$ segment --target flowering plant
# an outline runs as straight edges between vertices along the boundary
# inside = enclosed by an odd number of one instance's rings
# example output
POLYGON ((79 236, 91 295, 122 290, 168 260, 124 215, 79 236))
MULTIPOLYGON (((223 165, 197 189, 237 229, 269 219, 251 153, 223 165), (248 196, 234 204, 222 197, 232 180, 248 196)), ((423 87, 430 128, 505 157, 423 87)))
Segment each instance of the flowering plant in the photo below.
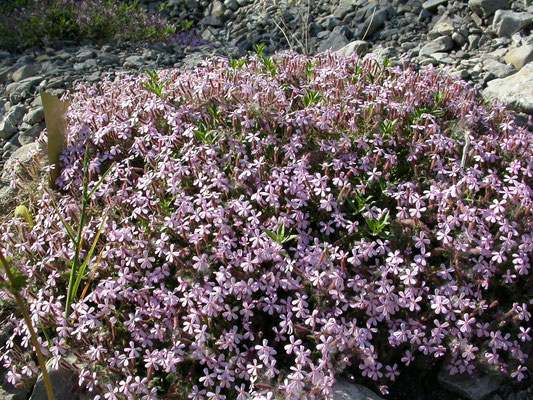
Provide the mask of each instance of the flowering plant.
MULTIPOLYGON (((30 207, 35 222, 31 232, 24 220, 14 219, 0 226, 2 242, 10 245, 5 254, 29 281, 21 293, 29 304, 33 325, 48 339, 41 342, 43 352, 56 363, 78 371, 80 385, 106 399, 153 399, 183 396, 191 399, 318 398, 329 397, 335 374, 348 371, 378 384, 384 394, 405 365, 422 356, 446 364, 451 373, 471 373, 488 368, 508 373, 520 381, 526 374, 524 345, 531 341, 530 326, 533 180, 533 135, 524 127, 518 128, 500 103, 483 104, 464 82, 429 68, 417 72, 405 66, 381 66, 373 59, 344 58, 329 52, 310 59, 290 52, 270 57, 259 55, 232 61, 214 58, 195 70, 151 72, 149 79, 123 76, 95 87, 80 87, 72 96, 68 117, 68 135, 57 192, 49 191, 44 178, 30 207), (80 279, 90 290, 71 299, 72 312, 65 313, 65 292, 75 248, 59 216, 72 226, 78 222, 85 183, 83 161, 87 147, 90 155, 87 190, 94 194, 85 205, 80 259, 88 259, 87 274, 80 279), (110 171, 98 188, 93 190, 105 172, 110 171), (76 362, 65 362, 66 355, 74 356, 76 362)), ((23 319, 12 315, 13 334, 0 351, 12 383, 24 382, 37 373, 23 319)))

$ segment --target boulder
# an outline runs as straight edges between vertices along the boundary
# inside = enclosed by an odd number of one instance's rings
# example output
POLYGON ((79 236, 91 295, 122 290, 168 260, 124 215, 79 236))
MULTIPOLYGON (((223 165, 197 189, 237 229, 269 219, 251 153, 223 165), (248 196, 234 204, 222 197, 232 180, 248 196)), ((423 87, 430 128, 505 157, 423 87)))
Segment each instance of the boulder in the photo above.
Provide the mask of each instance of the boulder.
POLYGON ((344 56, 349 57, 353 54, 356 53, 361 57, 365 55, 368 51, 369 47, 368 42, 361 40, 357 40, 351 42, 337 51, 337 53, 344 56))
POLYGON ((38 73, 37 69, 33 66, 33 65, 29 64, 21 67, 14 72, 12 76, 12 80, 15 82, 18 82, 27 78, 37 75, 38 73))
POLYGON ((533 61, 533 45, 525 45, 511 50, 507 53, 504 59, 507 64, 512 64, 518 71, 525 65, 533 61))
POLYGON ((12 154, 6 162, 2 170, 0 178, 0 182, 5 185, 9 185, 12 179, 14 179, 16 173, 25 174, 19 164, 28 165, 32 159, 34 155, 38 153, 39 147, 37 143, 30 143, 19 148, 12 154))
POLYGON ((498 10, 503 9, 507 9, 509 5, 508 4, 508 0, 469 0, 468 5, 473 11, 483 18, 487 18, 493 14, 498 10))
POLYGON ((533 63, 528 63, 521 70, 514 74, 502 79, 496 79, 489 82, 487 87, 483 93, 486 97, 493 98, 497 98, 511 108, 520 111, 533 115, 533 85, 530 83, 533 82, 533 63))
POLYGON ((438 38, 431 41, 421 48, 419 54, 421 56, 430 56, 435 53, 440 52, 446 52, 450 50, 454 47, 454 43, 450 36, 443 36, 438 38))
POLYGON ((433 12, 437 11, 438 7, 442 5, 443 6, 445 6, 448 2, 448 0, 426 0, 422 5, 423 9, 429 11, 429 12, 433 12))
POLYGON ((443 370, 439 373, 437 378, 440 384, 448 390, 470 400, 482 400, 498 389, 503 381, 502 375, 492 374, 483 375, 478 377, 465 374, 450 375, 447 371, 443 370))
POLYGON ((513 67, 505 64, 493 59, 485 59, 483 62, 483 71, 490 73, 495 78, 501 79, 511 75, 516 72, 513 67))
POLYGON ((533 13, 525 12, 518 12, 506 10, 497 10, 494 15, 492 26, 492 30, 497 36, 510 38, 514 34, 527 27, 533 23, 533 13))

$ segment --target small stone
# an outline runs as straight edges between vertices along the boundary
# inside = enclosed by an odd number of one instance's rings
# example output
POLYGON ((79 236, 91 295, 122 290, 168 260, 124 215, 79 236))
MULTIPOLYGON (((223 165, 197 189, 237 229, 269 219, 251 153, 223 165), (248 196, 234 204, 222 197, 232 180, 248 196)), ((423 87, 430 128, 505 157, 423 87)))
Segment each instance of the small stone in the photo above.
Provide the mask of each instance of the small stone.
POLYGON ((427 0, 429 1, 425 1, 422 5, 423 9, 429 11, 429 12, 433 12, 437 11, 438 7, 442 5, 446 5, 448 2, 448 0, 427 0))
POLYGON ((452 49, 454 45, 453 40, 448 36, 443 36, 430 42, 421 48, 419 54, 421 56, 430 56, 434 53, 441 52, 446 52, 452 49))
POLYGON ((515 70, 520 70, 523 66, 533 61, 533 45, 526 45, 511 50, 507 53, 504 59, 507 64, 511 64, 517 69, 515 70))
POLYGON ((238 3, 234 0, 225 0, 224 2, 224 6, 228 9, 234 12, 238 10, 239 8, 239 7, 238 3))
POLYGON ((28 124, 33 125, 38 123, 44 120, 44 110, 42 106, 41 107, 37 107, 32 109, 24 116, 23 121, 24 122, 28 124))
POLYGON ((96 57, 96 52, 93 50, 86 50, 79 52, 77 56, 76 55, 76 60, 79 62, 83 62, 96 57))
POLYGON ((10 79, 14 71, 16 71, 17 68, 14 66, 9 66, 11 67, 2 68, 0 71, 0 82, 4 83, 4 84, 8 82, 10 79))
POLYGON ((212 7, 210 15, 214 17, 220 18, 223 16, 225 9, 224 4, 220 1, 217 0, 212 3, 212 7))
POLYGON ((498 10, 503 9, 508 9, 508 0, 469 0, 468 5, 473 11, 483 18, 487 18, 493 14, 498 10))
POLYGON ((361 57, 365 55, 368 51, 369 47, 368 42, 361 40, 357 40, 351 42, 337 51, 337 53, 344 56, 349 57, 353 54, 356 53, 361 57))
POLYGON ((36 69, 33 65, 29 64, 22 67, 18 69, 13 73, 12 78, 13 82, 18 82, 30 77, 37 75, 38 71, 36 69))
POLYGON ((22 131, 18 137, 18 140, 21 145, 26 145, 35 141, 44 128, 44 126, 40 124, 35 124, 28 129, 23 132, 22 131))
POLYGON ((124 63, 124 67, 129 67, 140 68, 144 66, 146 62, 141 56, 130 56, 126 58, 124 63))
POLYGON ((510 38, 514 33, 518 32, 532 24, 533 24, 533 13, 517 12, 506 10, 497 10, 495 13, 491 29, 497 36, 510 38))
POLYGON ((23 165, 27 166, 31 160, 33 156, 38 152, 39 147, 37 143, 30 143, 19 148, 12 154, 6 162, 3 168, 0 180, 5 184, 9 184, 15 175, 17 173, 21 173, 26 176, 22 167, 18 166, 19 162, 23 165))
POLYGON ((461 46, 465 44, 467 40, 466 39, 464 36, 457 32, 454 32, 451 37, 454 42, 461 46))

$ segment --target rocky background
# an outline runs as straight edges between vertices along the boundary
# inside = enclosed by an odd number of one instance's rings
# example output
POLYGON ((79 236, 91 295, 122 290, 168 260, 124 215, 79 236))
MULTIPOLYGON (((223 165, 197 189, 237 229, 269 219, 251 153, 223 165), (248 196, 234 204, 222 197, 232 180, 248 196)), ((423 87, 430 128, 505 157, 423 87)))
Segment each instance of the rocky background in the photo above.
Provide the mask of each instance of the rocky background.
MULTIPOLYGON (((59 96, 81 83, 97 83, 105 77, 113 78, 120 73, 142 74, 144 69, 189 68, 200 64, 203 59, 215 55, 238 58, 254 50, 253 44, 266 44, 266 54, 289 49, 311 55, 327 50, 338 51, 344 55, 374 53, 379 60, 389 58, 394 62, 405 62, 416 67, 430 64, 469 82, 485 98, 499 98, 515 115, 519 124, 533 124, 533 7, 528 0, 391 0, 180 0, 152 1, 146 0, 139 3, 155 12, 159 9, 175 22, 192 21, 192 30, 165 43, 142 46, 116 45, 111 43, 101 47, 60 43, 53 47, 15 55, 0 51, 0 206, 10 204, 17 190, 9 186, 19 168, 18 161, 24 163, 35 146, 34 141, 44 127, 44 114, 39 94, 42 90, 59 96)), ((421 376, 419 366, 403 374, 391 389, 391 399, 419 399, 522 400, 533 399, 531 379, 519 385, 510 383, 500 376, 488 375, 476 378, 449 376, 436 368, 421 376)), ((0 367, 0 400, 46 399, 42 384, 38 382, 32 391, 11 388, 5 381, 5 373, 0 367)), ((335 399, 381 399, 378 395, 361 386, 354 385, 345 380, 336 385, 335 399)), ((66 399, 82 398, 74 394, 76 378, 59 369, 51 374, 66 399)), ((0 342, 6 339, 2 326, 7 310, 0 314, 0 342)), ((528 368, 533 370, 531 359, 528 368)))

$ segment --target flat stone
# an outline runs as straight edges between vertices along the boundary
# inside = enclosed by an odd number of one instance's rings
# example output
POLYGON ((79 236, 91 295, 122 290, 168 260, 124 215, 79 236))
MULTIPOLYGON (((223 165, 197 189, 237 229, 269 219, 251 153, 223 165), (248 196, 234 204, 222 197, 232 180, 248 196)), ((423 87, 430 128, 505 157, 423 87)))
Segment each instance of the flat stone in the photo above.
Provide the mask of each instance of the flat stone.
MULTIPOLYGON (((507 53, 504 59, 506 63, 511 64, 517 69, 515 70, 520 70, 523 66, 533 61, 533 45, 526 45, 511 50, 507 53)), ((530 83, 533 84, 533 82, 530 83)))
POLYGON ((18 82, 30 77, 34 76, 38 74, 37 70, 33 65, 29 64, 30 65, 25 65, 21 67, 14 72, 12 76, 12 80, 15 82, 18 82))
POLYGON ((373 392, 369 389, 361 385, 351 383, 345 379, 338 379, 332 387, 332 400, 382 400, 384 399, 373 392))
POLYGON ((42 82, 45 78, 42 76, 34 76, 7 85, 6 90, 7 95, 15 94, 19 94, 26 90, 28 90, 42 82))
POLYGON ((497 10, 495 13, 491 29, 497 36, 510 38, 512 35, 533 24, 533 13, 523 12, 518 12, 506 10, 497 10))
POLYGON ((0 82, 5 83, 6 83, 10 80, 13 73, 14 72, 17 70, 17 67, 13 66, 9 66, 11 67, 8 67, 0 69, 0 82))
POLYGON ((453 392, 470 400, 481 400, 497 390, 503 381, 503 377, 500 375, 490 374, 476 377, 463 374, 449 375, 447 371, 441 370, 437 377, 440 384, 448 390, 453 392))
POLYGON ((96 52, 93 50, 82 50, 77 54, 76 59, 78 62, 82 62, 86 61, 90 59, 94 59, 96 56, 96 52))
POLYGON ((44 120, 44 110, 42 106, 33 108, 24 116, 23 121, 24 122, 28 124, 33 125, 38 123, 44 120))
POLYGON ((493 98, 497 98, 509 107, 513 109, 533 115, 533 85, 530 83, 533 82, 533 63, 528 63, 521 70, 514 74, 502 79, 496 79, 489 82, 487 87, 483 93, 486 97, 493 98))
POLYGON ((511 75, 517 71, 514 68, 510 66, 493 59, 485 59, 483 62, 483 70, 492 74, 495 78, 500 79, 504 78, 511 75))
POLYGON ((454 47, 454 43, 450 36, 443 36, 438 38, 431 41, 421 48, 419 54, 421 56, 430 56, 435 53, 440 52, 446 52, 450 50, 454 47))
POLYGON ((422 5, 423 9, 429 11, 429 12, 433 12, 437 11, 438 7, 442 5, 446 5, 448 2, 448 0, 427 0, 429 1, 425 1, 422 5))
POLYGON ((357 40, 351 42, 337 51, 337 53, 346 57, 350 57, 352 54, 356 53, 361 57, 365 55, 368 51, 369 47, 368 42, 361 40, 357 40))
POLYGON ((468 5, 473 11, 483 18, 487 18, 493 14, 498 10, 503 9, 507 9, 509 5, 507 0, 469 0, 468 5))

